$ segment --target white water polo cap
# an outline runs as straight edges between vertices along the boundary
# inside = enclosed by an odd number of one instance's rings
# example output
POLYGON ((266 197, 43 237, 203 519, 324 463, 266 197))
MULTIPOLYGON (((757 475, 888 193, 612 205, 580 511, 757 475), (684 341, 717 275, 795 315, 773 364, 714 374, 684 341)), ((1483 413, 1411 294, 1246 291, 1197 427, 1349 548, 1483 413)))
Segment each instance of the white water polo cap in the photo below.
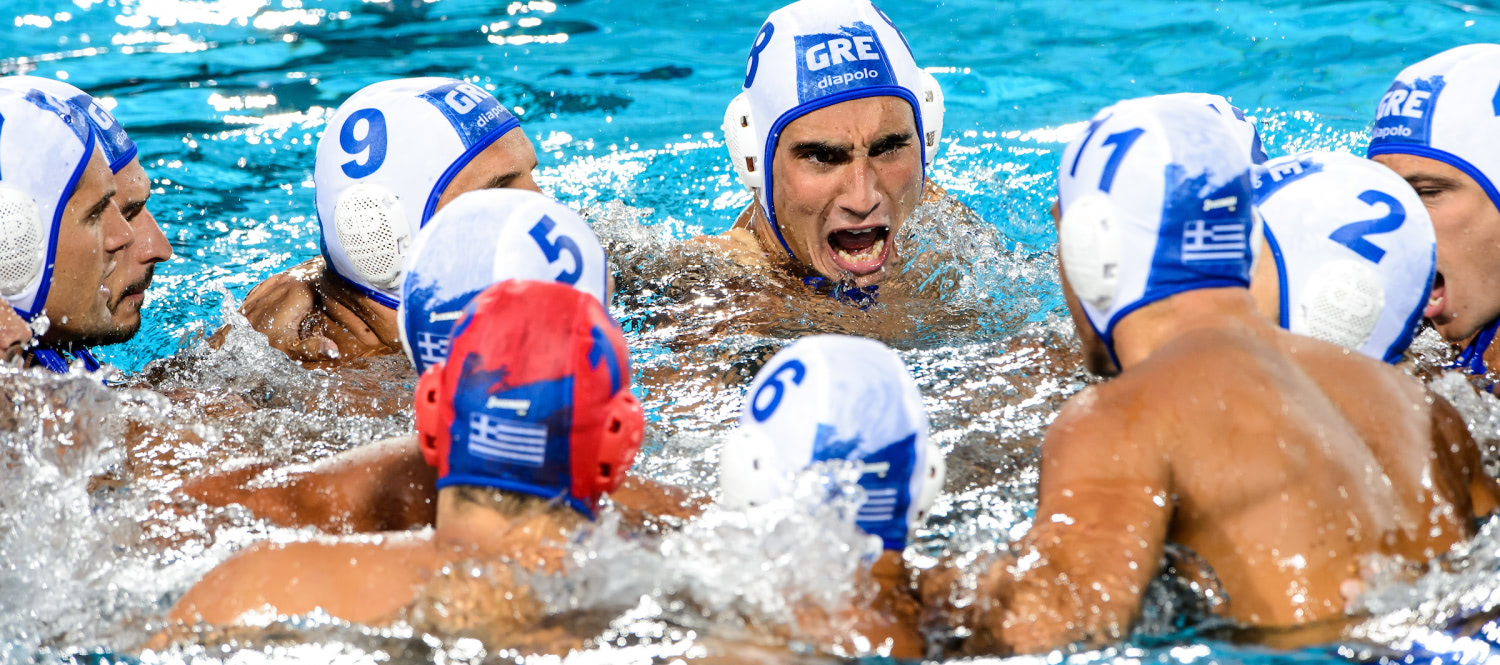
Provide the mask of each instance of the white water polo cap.
POLYGON ((882 11, 866 0, 801 0, 773 12, 759 31, 751 47, 743 90, 729 105, 722 128, 733 166, 742 184, 757 193, 759 202, 783 247, 795 258, 777 223, 773 198, 772 163, 779 136, 788 124, 806 114, 847 100, 890 95, 907 101, 913 109, 924 169, 931 165, 939 143, 944 111, 942 90, 933 76, 919 68, 903 35, 882 11))
POLYGON ((98 143, 113 173, 117 173, 136 158, 138 150, 136 145, 129 137, 123 127, 99 101, 73 85, 53 79, 24 75, 0 77, 0 87, 24 92, 31 89, 37 89, 70 103, 82 112, 92 128, 98 135, 98 143))
POLYGON ((19 90, 0 87, 0 295, 28 322, 40 315, 49 293, 61 218, 96 147, 96 136, 82 112, 67 101, 37 89, 19 90))
POLYGON ((360 90, 339 107, 319 140, 314 176, 324 258, 332 270, 373 300, 395 309, 409 242, 435 212, 438 201, 453 178, 477 155, 520 123, 491 95, 473 84, 446 78, 410 78, 377 83, 360 90))
POLYGON ((488 189, 464 193, 442 209, 415 237, 402 287, 398 321, 402 343, 419 376, 428 366, 448 360, 452 327, 473 298, 493 284, 512 279, 561 282, 589 294, 607 307, 608 265, 606 255, 596 235, 576 211, 540 193, 514 189, 488 189))
POLYGON ((1188 92, 1163 95, 1165 99, 1176 99, 1203 104, 1218 114, 1243 147, 1254 164, 1261 164, 1268 160, 1255 118, 1247 115, 1245 111, 1234 105, 1225 97, 1208 93, 1188 92))
POLYGON ((1343 153, 1313 152, 1276 159, 1254 170, 1255 202, 1265 221, 1267 239, 1280 276, 1280 325, 1292 332, 1321 339, 1387 362, 1398 362, 1416 334, 1430 292, 1435 271, 1436 246, 1433 226, 1423 202, 1402 177, 1376 162, 1343 153))
POLYGON ((1462 171, 1480 185, 1495 205, 1500 208, 1500 117, 1500 44, 1473 44, 1452 49, 1424 60, 1402 71, 1380 102, 1367 155, 1371 157, 1387 154, 1407 154, 1444 162, 1462 171))
POLYGON ((751 384, 739 420, 740 436, 732 437, 721 455, 720 482, 724 500, 730 505, 755 505, 781 496, 791 475, 819 461, 850 460, 864 464, 860 483, 867 497, 855 520, 863 531, 881 538, 885 549, 903 550, 911 531, 926 518, 945 480, 945 467, 941 451, 928 441, 928 423, 920 392, 901 359, 891 349, 876 341, 848 336, 824 335, 802 338, 773 356, 751 384))
POLYGON ((1058 176, 1061 221, 1058 232, 1061 260, 1069 282, 1092 325, 1116 364, 1113 333, 1116 324, 1136 309, 1186 291, 1223 287, 1248 287, 1261 240, 1261 221, 1253 206, 1249 156, 1218 113, 1201 104, 1181 99, 1157 97, 1124 101, 1103 110, 1091 120, 1083 136, 1073 141, 1064 152, 1058 176))

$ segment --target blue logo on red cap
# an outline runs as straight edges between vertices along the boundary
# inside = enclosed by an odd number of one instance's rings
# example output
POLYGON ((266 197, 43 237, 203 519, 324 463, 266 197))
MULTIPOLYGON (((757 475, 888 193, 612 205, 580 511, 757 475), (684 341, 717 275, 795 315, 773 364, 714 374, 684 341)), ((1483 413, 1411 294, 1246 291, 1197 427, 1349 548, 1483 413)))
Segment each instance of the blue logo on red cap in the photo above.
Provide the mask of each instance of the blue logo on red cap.
POLYGON ((800 35, 795 37, 798 72, 799 103, 804 104, 810 101, 852 89, 876 86, 895 85, 894 76, 882 45, 873 28, 866 23, 857 22, 850 26, 842 27, 839 34, 818 34, 800 35))
POLYGON ((570 449, 574 379, 569 377, 512 385, 505 366, 489 372, 482 370, 483 360, 477 353, 466 357, 453 404, 455 417, 450 426, 451 447, 449 453, 448 475, 440 480, 440 487, 452 484, 469 484, 495 487, 550 497, 566 493, 571 486, 570 449))
POLYGON ((462 82, 453 82, 432 89, 421 96, 443 113, 455 130, 466 148, 471 148, 499 127, 514 119, 512 115, 502 107, 497 99, 476 86, 462 82))
POLYGON ((1396 80, 1379 104, 1375 124, 1371 131, 1371 144, 1391 142, 1429 145, 1432 115, 1445 84, 1442 76, 1418 79, 1409 84, 1396 80))

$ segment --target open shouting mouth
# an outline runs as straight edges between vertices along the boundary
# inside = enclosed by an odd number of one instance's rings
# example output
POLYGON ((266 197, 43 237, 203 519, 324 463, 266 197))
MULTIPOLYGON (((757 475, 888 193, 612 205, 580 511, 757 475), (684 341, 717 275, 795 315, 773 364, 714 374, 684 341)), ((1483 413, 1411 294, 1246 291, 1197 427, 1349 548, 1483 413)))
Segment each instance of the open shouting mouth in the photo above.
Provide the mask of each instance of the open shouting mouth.
POLYGON ((873 225, 865 227, 838 230, 828 234, 827 241, 832 259, 837 266, 855 275, 864 275, 876 272, 882 268, 889 255, 889 227, 884 225, 873 225))

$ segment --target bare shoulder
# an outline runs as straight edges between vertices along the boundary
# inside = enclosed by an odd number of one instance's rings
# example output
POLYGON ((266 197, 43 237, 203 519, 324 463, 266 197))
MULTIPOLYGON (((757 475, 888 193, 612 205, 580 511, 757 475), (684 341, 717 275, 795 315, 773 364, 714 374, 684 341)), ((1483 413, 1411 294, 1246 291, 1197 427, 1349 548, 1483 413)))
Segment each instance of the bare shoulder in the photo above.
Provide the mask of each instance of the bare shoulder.
POLYGON ((321 608, 338 617, 355 622, 370 622, 408 603, 421 581, 423 571, 432 568, 432 549, 416 534, 390 534, 377 537, 326 538, 288 543, 257 543, 212 570, 179 601, 169 616, 174 621, 230 626, 258 613, 277 615, 297 615, 321 608))

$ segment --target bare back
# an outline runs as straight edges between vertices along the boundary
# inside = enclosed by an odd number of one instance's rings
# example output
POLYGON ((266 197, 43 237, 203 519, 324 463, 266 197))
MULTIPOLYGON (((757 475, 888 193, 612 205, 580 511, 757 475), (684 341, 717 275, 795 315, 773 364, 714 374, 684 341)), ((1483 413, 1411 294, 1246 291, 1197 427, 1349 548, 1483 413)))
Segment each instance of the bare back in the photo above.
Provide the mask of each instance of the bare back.
POLYGON ((1447 404, 1392 367, 1324 343, 1279 332, 1267 339, 1210 332, 1186 338, 1139 368, 1144 371, 1112 388, 1157 396, 1152 427, 1170 459, 1171 487, 1177 498, 1168 538, 1193 549, 1212 565, 1229 596, 1228 615, 1250 625, 1286 626, 1343 615, 1342 581, 1359 578, 1359 559, 1374 553, 1424 562, 1472 533, 1469 477, 1481 471, 1446 453, 1456 446, 1477 452, 1460 423, 1458 435, 1438 421, 1457 417, 1447 404))
POLYGON ((1343 582, 1358 579, 1360 560, 1370 555, 1396 555, 1423 562, 1471 534, 1471 517, 1495 507, 1495 483, 1482 475, 1477 449, 1452 407, 1394 368, 1330 345, 1259 324, 1201 329, 1178 336, 1117 379, 1075 396, 1052 426, 1043 447, 1039 509, 1015 563, 998 564, 985 575, 978 631, 967 648, 982 651, 1040 651, 1079 641, 1099 644, 1125 637, 1138 615, 1141 593, 1159 571, 1166 541, 1192 548, 1209 564, 1229 599, 1222 612, 1238 623, 1261 627, 1282 627, 1344 617, 1343 582))

